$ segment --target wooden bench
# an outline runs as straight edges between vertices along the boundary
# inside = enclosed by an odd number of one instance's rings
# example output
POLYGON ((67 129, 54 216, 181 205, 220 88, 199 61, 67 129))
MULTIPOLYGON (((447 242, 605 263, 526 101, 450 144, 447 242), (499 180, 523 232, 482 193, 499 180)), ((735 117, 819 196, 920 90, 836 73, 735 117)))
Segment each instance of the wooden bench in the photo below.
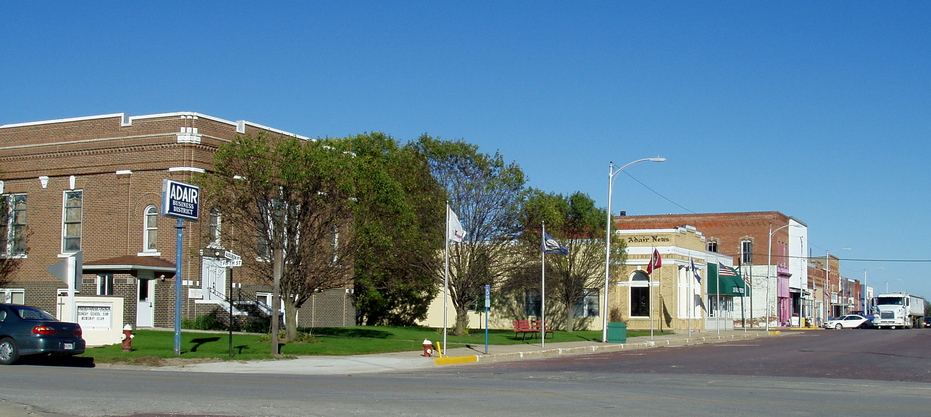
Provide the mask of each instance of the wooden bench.
POLYGON ((533 329, 529 320, 512 320, 513 327, 515 334, 515 338, 519 333, 521 336, 521 340, 525 340, 527 334, 530 334, 532 338, 533 335, 540 332, 539 328, 533 329))
POLYGON ((530 324, 532 329, 535 329, 539 334, 545 327, 545 333, 548 334, 554 334, 554 330, 551 329, 548 323, 539 321, 540 320, 532 320, 530 324), (547 325, 543 326, 544 323, 547 325))
MULTIPOLYGON (((526 340, 526 336, 529 334, 532 338, 537 334, 543 333, 543 323, 538 320, 513 320, 512 324, 515 332, 515 338, 519 333, 521 336, 521 340, 526 340)), ((555 332, 547 327, 545 331, 546 334, 552 334, 555 332)))

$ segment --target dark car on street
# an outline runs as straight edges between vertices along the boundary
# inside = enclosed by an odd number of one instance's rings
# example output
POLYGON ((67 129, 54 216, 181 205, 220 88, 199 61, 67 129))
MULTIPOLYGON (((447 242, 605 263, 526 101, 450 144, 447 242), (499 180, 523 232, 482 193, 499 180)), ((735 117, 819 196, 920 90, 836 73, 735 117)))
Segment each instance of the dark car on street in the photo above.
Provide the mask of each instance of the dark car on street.
POLYGON ((39 308, 22 305, 0 303, 0 364, 7 365, 14 363, 23 356, 32 355, 76 355, 85 352, 85 342, 82 337, 82 328, 76 323, 62 322, 39 308))

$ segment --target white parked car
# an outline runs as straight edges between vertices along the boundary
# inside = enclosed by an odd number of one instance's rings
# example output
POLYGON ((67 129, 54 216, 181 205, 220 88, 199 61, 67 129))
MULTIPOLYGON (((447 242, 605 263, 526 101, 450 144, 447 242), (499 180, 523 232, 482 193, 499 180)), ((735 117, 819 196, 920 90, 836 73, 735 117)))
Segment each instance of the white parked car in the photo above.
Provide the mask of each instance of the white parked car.
POLYGON ((831 329, 854 328, 863 328, 870 327, 871 323, 871 319, 855 314, 851 314, 830 320, 824 323, 823 327, 831 329))

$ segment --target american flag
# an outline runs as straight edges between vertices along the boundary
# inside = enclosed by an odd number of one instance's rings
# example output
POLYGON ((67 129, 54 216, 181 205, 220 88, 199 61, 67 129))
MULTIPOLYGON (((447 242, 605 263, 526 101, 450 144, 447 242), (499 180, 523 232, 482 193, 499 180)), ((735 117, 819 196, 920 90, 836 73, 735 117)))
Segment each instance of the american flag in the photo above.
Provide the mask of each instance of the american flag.
POLYGON ((737 276, 737 274, 735 270, 719 262, 718 267, 718 275, 721 276, 737 276))

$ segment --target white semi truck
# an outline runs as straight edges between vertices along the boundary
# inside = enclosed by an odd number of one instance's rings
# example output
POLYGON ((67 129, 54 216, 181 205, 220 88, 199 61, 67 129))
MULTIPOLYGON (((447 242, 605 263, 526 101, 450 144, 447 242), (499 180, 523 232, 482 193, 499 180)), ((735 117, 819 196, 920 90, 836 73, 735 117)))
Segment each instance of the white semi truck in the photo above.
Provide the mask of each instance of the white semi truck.
POLYGON ((873 321, 873 325, 878 328, 919 328, 923 326, 923 318, 925 310, 925 299, 903 292, 897 293, 891 293, 881 294, 875 297, 875 316, 873 321))

